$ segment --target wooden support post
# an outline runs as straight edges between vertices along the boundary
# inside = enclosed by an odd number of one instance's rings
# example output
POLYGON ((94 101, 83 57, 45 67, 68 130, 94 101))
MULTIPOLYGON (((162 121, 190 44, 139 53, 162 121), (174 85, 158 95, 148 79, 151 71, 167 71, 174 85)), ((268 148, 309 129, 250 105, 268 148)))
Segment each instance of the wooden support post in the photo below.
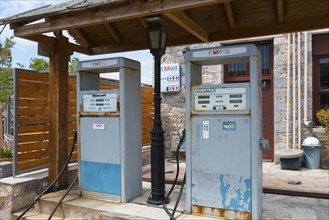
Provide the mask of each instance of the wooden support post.
MULTIPOLYGON (((62 36, 61 32, 57 32, 56 35, 55 47, 49 52, 49 63, 50 61, 49 70, 49 172, 48 183, 52 182, 58 175, 64 166, 68 156, 68 64, 70 56, 72 53, 69 49, 69 43, 66 37, 62 36)), ((66 188, 68 184, 68 169, 66 169, 61 177, 51 190, 52 191, 57 191, 66 188)))

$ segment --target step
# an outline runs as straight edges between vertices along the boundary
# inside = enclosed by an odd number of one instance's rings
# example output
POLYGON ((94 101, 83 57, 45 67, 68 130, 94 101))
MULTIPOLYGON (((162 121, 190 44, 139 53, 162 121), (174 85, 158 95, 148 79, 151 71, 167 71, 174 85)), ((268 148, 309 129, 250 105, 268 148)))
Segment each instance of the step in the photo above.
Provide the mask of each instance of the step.
MULTIPOLYGON (((63 219, 67 220, 72 219, 72 220, 81 219, 109 219, 132 220, 143 220, 147 219, 149 220, 153 219, 157 220, 162 219, 170 219, 161 206, 154 206, 147 204, 147 199, 150 194, 150 188, 151 184, 147 182, 143 182, 143 195, 128 203, 117 203, 95 199, 90 198, 80 197, 78 190, 72 190, 65 198, 61 205, 59 206, 52 219, 63 219)), ((48 219, 48 216, 66 191, 60 191, 55 193, 50 193, 43 196, 28 213, 24 219, 48 219)), ((184 214, 184 203, 185 195, 183 194, 175 216, 177 220, 188 219, 201 219, 199 220, 219 219, 217 218, 203 217, 184 214)), ((180 190, 180 186, 176 186, 170 197, 170 204, 167 205, 168 209, 172 211, 180 190)), ((170 185, 167 185, 167 192, 169 189, 170 185)), ((16 216, 20 215, 16 212, 16 216)))
MULTIPOLYGON (((30 211, 23 216, 24 217, 20 219, 22 220, 44 220, 48 219, 49 215, 45 214, 42 214, 33 210, 30 211)), ((63 220, 63 218, 58 217, 54 216, 53 215, 52 220, 63 220)), ((15 219, 16 218, 23 212, 18 212, 14 214, 15 219)))
MULTIPOLYGON (((132 203, 120 204, 122 203, 114 203, 93 199, 83 198, 78 195, 77 191, 72 191, 64 200, 61 206, 57 210, 54 215, 57 219, 109 219, 132 220, 157 219, 168 219, 168 217, 164 211, 159 207, 158 208, 132 203)), ((60 199, 63 193, 64 192, 58 192, 44 195, 35 207, 40 209, 40 213, 36 213, 31 210, 32 214, 29 214, 28 217, 30 216, 43 219, 47 219, 49 215, 60 199)), ((182 215, 178 213, 178 215, 182 215)))

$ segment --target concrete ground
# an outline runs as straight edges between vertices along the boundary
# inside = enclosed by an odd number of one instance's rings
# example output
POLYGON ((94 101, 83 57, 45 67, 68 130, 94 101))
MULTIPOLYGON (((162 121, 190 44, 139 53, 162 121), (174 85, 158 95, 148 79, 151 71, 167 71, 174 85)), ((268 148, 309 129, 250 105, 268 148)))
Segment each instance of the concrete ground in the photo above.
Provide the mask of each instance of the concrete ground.
MULTIPOLYGON (((299 192, 304 191, 308 196, 321 195, 325 198, 314 198, 299 196, 293 196, 264 193, 262 219, 267 220, 286 219, 315 220, 329 220, 329 170, 312 170, 302 169, 297 171, 285 170, 281 170, 280 166, 272 163, 263 163, 264 184, 264 188, 271 189, 277 189, 285 191, 290 191, 299 192), (297 182, 301 183, 297 185, 287 183, 292 180, 297 182)), ((99 219, 170 219, 161 206, 151 206, 146 203, 148 197, 151 191, 151 183, 143 181, 143 195, 126 204, 121 204, 80 197, 77 190, 71 192, 69 196, 64 200, 63 205, 58 211, 67 212, 57 216, 66 216, 58 219, 95 219, 95 215, 99 219), (81 212, 80 218, 77 212, 81 212), (73 212, 73 216, 68 216, 73 212)), ((41 216, 37 213, 29 213, 29 219, 42 219, 47 218, 47 213, 51 208, 60 198, 64 191, 48 194, 43 197, 40 207, 44 209, 41 216)), ((220 219, 207 216, 197 216, 184 213, 185 205, 185 192, 184 190, 175 216, 178 219, 189 219, 193 220, 220 219)), ((172 211, 179 192, 180 186, 177 185, 170 198, 171 200, 167 206, 172 211)), ((172 178, 175 174, 175 164, 167 164, 166 169, 168 172, 166 178, 172 178)), ((166 191, 169 191, 171 184, 166 184, 166 191)))
MULTIPOLYGON (((63 203, 66 208, 70 206, 72 210, 80 210, 75 207, 80 207, 82 213, 84 211, 84 219, 92 219, 92 217, 89 218, 86 209, 90 209, 90 213, 102 213, 103 219, 112 219, 110 216, 120 219, 169 219, 169 218, 161 206, 149 206, 146 202, 151 190, 150 191, 151 184, 147 182, 143 182, 143 195, 137 198, 131 202, 126 204, 121 204, 80 197, 77 190, 71 192, 69 196, 65 199, 63 203)), ((292 219, 295 220, 327 220, 329 216, 329 199, 324 199, 290 196, 271 194, 264 194, 262 219, 267 220, 292 219)), ((177 219, 192 220, 221 219, 208 216, 203 216, 189 215, 184 213, 185 201, 185 192, 183 194, 175 216, 177 219)), ((53 204, 59 200, 63 192, 60 192, 47 194, 43 198, 44 202, 53 202, 53 204)), ((173 192, 170 203, 168 207, 171 211, 178 196, 179 189, 178 185, 173 192)), ((40 216, 34 213, 30 213, 30 219, 38 219, 40 216)), ((69 210, 67 213, 58 215, 68 217, 59 219, 73 219, 68 216, 69 210)), ((76 211, 75 216, 79 219, 82 219, 78 217, 80 211, 76 211)), ((49 208, 44 208, 49 205, 42 204, 44 209, 52 210, 49 208)), ((165 190, 169 190, 170 185, 167 185, 165 190)), ((47 216, 45 213, 40 218, 47 216)))
POLYGON ((313 170, 302 168, 299 170, 282 170, 280 166, 272 163, 267 163, 263 162, 263 182, 264 192, 278 193, 283 194, 295 195, 315 197, 325 198, 329 199, 329 169, 313 169, 313 170), (291 185, 289 182, 296 183, 291 185))

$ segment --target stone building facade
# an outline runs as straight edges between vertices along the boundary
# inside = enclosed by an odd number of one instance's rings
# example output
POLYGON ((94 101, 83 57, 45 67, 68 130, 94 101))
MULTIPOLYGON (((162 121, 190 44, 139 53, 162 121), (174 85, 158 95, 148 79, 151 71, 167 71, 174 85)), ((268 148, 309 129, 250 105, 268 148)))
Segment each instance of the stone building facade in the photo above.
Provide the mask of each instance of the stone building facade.
MULTIPOLYGON (((319 32, 297 33, 285 34, 261 38, 249 39, 245 39, 237 41, 223 42, 217 42, 206 44, 189 45, 190 49, 194 49, 218 46, 228 44, 250 43, 264 41, 271 41, 273 45, 273 75, 272 79, 273 93, 273 106, 274 110, 273 121, 273 129, 274 151, 280 149, 287 148, 299 148, 304 138, 312 134, 313 117, 312 84, 313 75, 312 60, 312 36, 318 34, 328 33, 328 30, 323 30, 319 32), (304 102, 305 93, 307 96, 307 103, 304 102), (305 84, 304 78, 307 80, 305 84), (305 38, 307 42, 305 45, 305 38), (305 73, 305 66, 307 69, 305 73)), ((166 53, 162 59, 162 63, 167 64, 179 63, 181 66, 181 92, 177 93, 162 93, 162 117, 165 136, 166 155, 171 156, 175 147, 174 143, 178 133, 184 129, 185 117, 185 71, 183 50, 186 46, 167 48, 166 53)), ((203 84, 215 84, 224 82, 224 69, 222 65, 216 66, 207 66, 202 69, 203 84)), ((272 157, 272 161, 276 158, 272 157)))

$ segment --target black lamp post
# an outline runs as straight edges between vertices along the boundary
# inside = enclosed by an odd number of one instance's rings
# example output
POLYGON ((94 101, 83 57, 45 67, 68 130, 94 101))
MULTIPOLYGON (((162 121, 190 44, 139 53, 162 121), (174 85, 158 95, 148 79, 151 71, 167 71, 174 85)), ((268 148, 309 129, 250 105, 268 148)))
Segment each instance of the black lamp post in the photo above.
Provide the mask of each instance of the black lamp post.
POLYGON ((154 71, 155 76, 154 85, 154 117, 153 128, 151 132, 151 193, 147 201, 149 204, 158 205, 162 204, 165 198, 165 158, 164 135, 164 131, 162 127, 161 114, 161 109, 160 80, 160 76, 161 58, 165 51, 168 33, 161 28, 150 28, 146 30, 151 54, 154 56, 154 71))

